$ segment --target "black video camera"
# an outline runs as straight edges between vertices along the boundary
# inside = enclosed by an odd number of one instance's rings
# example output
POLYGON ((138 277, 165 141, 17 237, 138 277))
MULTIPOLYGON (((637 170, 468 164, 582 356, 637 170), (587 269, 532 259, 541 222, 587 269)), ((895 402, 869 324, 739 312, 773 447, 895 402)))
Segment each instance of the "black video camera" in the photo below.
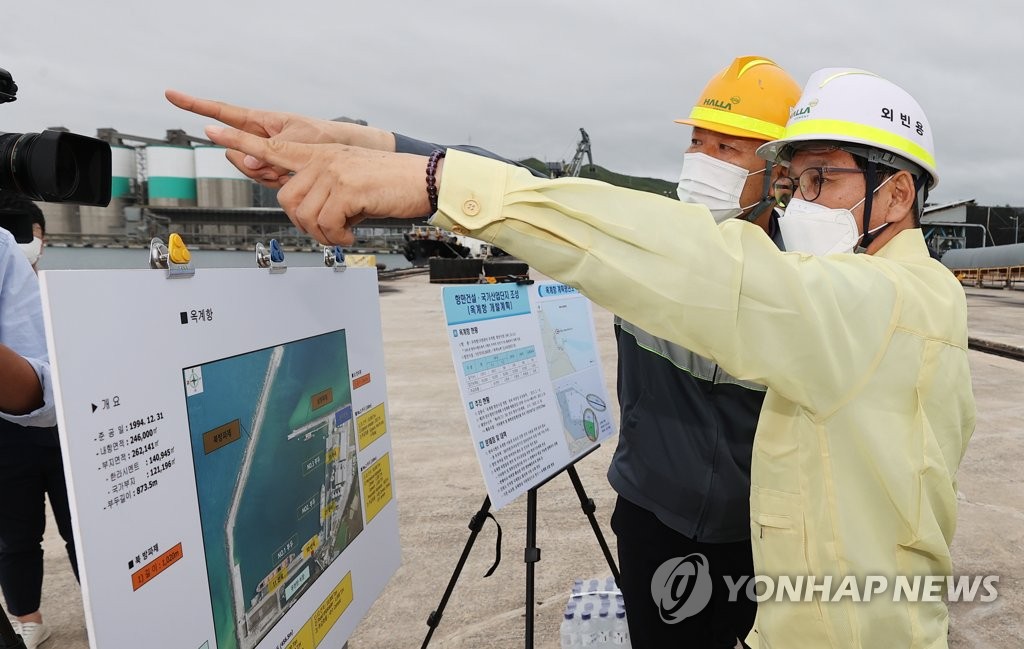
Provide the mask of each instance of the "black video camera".
MULTIPOLYGON (((0 190, 16 193, 37 201, 99 206, 107 206, 110 200, 112 172, 110 147, 107 143, 97 139, 57 130, 46 130, 41 133, 0 133, 0 190)), ((10 73, 0 68, 0 104, 16 100, 17 87, 10 73)))

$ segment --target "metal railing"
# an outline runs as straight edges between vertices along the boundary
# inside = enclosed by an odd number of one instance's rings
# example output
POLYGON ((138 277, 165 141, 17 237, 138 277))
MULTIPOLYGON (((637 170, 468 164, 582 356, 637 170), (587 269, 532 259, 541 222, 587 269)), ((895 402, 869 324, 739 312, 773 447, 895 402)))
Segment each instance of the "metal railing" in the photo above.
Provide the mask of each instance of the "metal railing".
POLYGON ((1024 281, 1024 266, 1008 266, 1002 267, 959 269, 950 269, 962 284, 978 287, 996 287, 1013 288, 1019 283, 1024 281))

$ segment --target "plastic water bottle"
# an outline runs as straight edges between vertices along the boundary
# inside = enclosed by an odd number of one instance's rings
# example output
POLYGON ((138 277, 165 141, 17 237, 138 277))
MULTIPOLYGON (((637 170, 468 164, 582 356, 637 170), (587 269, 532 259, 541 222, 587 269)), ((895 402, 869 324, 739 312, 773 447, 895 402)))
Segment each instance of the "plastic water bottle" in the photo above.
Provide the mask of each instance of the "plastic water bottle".
POLYGON ((625 610, 620 608, 616 611, 610 636, 610 646, 618 648, 631 646, 629 638, 628 627, 625 617, 625 610))
POLYGON ((595 638, 595 646, 599 649, 605 649, 610 646, 610 639, 612 631, 613 618, 609 614, 609 610, 607 606, 602 606, 596 619, 592 620, 595 638))
POLYGON ((574 649, 580 646, 579 641, 579 635, 574 612, 568 610, 564 613, 560 628, 561 649, 574 649))
POLYGON ((582 647, 594 647, 596 640, 596 636, 591 618, 591 611, 585 609, 581 616, 581 621, 579 625, 579 645, 582 647))

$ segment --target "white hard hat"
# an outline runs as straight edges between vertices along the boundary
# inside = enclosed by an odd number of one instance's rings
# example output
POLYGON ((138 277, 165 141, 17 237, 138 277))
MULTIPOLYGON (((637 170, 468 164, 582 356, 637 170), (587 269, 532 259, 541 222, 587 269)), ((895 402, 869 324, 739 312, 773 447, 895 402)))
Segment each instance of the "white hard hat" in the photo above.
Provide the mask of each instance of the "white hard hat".
POLYGON ((864 146, 866 154, 881 164, 900 169, 906 169, 918 176, 921 169, 930 176, 929 187, 934 188, 938 182, 931 128, 924 112, 916 100, 900 87, 870 72, 852 68, 824 68, 811 75, 797 104, 791 109, 784 135, 779 139, 761 146, 756 153, 763 158, 776 162, 789 159, 796 143, 814 141, 827 141, 864 146))

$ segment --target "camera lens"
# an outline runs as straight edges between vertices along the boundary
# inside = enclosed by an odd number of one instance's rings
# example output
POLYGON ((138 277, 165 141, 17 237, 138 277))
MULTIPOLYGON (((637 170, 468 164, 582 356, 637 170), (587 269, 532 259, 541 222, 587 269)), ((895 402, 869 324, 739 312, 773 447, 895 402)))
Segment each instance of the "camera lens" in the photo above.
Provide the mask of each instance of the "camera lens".
POLYGON ((0 133, 0 188, 22 194, 34 200, 53 202, 69 202, 93 205, 108 205, 110 196, 111 158, 109 146, 105 142, 71 133, 49 130, 40 133, 0 133))

